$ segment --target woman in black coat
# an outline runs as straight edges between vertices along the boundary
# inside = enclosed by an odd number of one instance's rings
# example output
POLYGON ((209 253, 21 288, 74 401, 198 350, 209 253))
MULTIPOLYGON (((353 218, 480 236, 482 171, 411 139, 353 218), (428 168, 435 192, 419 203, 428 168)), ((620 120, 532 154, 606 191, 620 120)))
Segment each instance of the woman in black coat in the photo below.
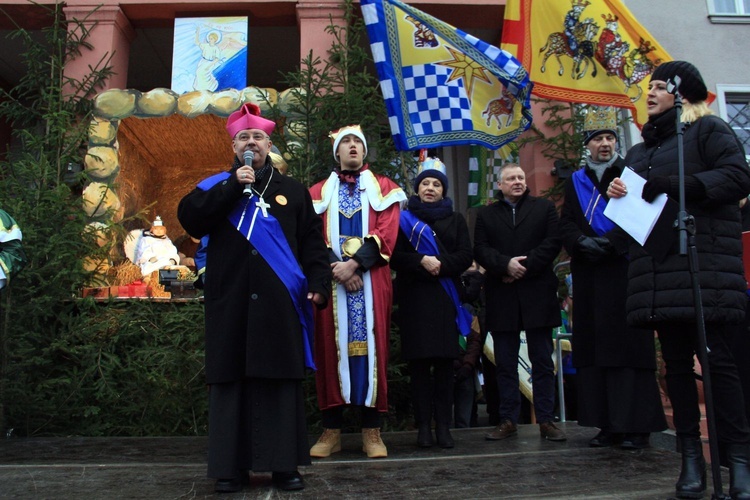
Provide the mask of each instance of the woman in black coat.
MULTIPOLYGON (((745 319, 746 287, 741 256, 741 226, 738 202, 750 192, 750 173, 743 151, 732 130, 724 121, 711 115, 706 103, 707 89, 698 70, 688 62, 672 61, 658 66, 652 75, 647 97, 649 119, 642 132, 644 143, 636 145, 627 154, 626 163, 647 180, 642 192, 643 199, 651 203, 661 192, 676 200, 679 196, 677 134, 675 96, 669 92, 675 82, 685 102, 681 120, 686 127, 684 134, 685 202, 687 212, 695 218, 695 237, 711 379, 719 439, 727 445, 731 498, 750 499, 750 473, 747 450, 750 434, 734 358, 726 342, 731 326, 745 319)), ((674 412, 674 422, 682 453, 682 470, 675 488, 679 498, 698 498, 706 488, 705 467, 700 437, 700 412, 693 363, 697 347, 696 312, 687 257, 679 254, 678 231, 669 234, 655 236, 669 240, 670 249, 665 258, 657 260, 636 244, 631 244, 627 306, 628 322, 633 325, 655 328, 659 336, 666 372, 667 388, 674 412)), ((628 189, 618 177, 611 183, 607 193, 611 198, 624 196, 628 189)))
POLYGON ((408 210, 402 211, 398 240, 390 262, 397 275, 394 297, 399 309, 394 319, 400 328, 402 356, 408 361, 416 423, 418 427, 418 445, 422 447, 433 446, 431 423, 434 409, 437 445, 450 449, 454 444, 448 428, 452 419, 454 361, 459 355, 459 337, 470 332, 471 316, 461 305, 457 292, 461 274, 472 264, 472 250, 467 223, 461 214, 453 211, 452 201, 444 196, 448 185, 444 164, 435 159, 427 159, 415 181, 416 194, 409 199, 408 210))

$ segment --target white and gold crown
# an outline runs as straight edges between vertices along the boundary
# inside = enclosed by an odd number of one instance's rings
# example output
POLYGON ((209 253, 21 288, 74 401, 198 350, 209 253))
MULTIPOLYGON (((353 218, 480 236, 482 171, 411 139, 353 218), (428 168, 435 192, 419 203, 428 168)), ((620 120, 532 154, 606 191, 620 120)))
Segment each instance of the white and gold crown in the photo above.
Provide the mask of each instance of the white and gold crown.
POLYGON ((617 130, 616 109, 613 107, 608 107, 590 106, 584 120, 583 131, 606 130, 617 130))

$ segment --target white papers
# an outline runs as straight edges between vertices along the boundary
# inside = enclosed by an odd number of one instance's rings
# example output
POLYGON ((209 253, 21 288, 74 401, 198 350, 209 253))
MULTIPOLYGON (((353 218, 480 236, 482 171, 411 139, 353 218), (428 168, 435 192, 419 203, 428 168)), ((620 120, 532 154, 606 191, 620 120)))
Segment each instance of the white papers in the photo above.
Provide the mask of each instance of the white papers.
POLYGON ((623 197, 610 199, 604 211, 604 215, 614 222, 629 234, 639 243, 643 245, 650 234, 662 211, 668 199, 667 195, 663 193, 658 195, 653 202, 649 203, 642 199, 642 191, 646 181, 633 171, 630 167, 626 167, 620 177, 627 187, 627 194, 623 197))

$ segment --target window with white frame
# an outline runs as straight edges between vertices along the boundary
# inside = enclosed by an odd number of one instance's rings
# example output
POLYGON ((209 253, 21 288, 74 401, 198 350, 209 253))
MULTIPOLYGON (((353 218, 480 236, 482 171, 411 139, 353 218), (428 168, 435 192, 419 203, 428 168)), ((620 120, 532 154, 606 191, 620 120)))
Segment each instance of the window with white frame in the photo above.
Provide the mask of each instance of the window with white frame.
POLYGON ((707 0, 709 19, 712 23, 750 23, 750 0, 707 0))
POLYGON ((710 14, 750 14, 750 0, 708 0, 709 10, 710 14))
POLYGON ((717 87, 717 102, 721 117, 729 123, 744 147, 746 157, 750 158, 750 85, 723 85, 719 84, 717 87))

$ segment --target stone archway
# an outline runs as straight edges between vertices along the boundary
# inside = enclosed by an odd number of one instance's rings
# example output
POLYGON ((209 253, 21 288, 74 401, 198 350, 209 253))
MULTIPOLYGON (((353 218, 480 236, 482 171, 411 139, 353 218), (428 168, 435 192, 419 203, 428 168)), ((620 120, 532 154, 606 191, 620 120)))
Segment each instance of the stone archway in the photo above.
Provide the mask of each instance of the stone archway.
MULTIPOLYGON (((176 213, 179 200, 203 178, 226 169, 232 163, 232 152, 225 128, 225 118, 247 102, 255 103, 266 113, 270 105, 279 104, 283 113, 289 89, 279 94, 275 89, 248 87, 242 90, 231 89, 218 92, 198 91, 179 95, 169 89, 157 88, 145 93, 135 90, 110 89, 98 95, 94 103, 94 116, 90 124, 88 149, 84 165, 90 181, 83 191, 83 207, 93 226, 121 221, 145 209, 150 221, 159 215, 168 229, 168 235, 173 241, 185 234, 177 219, 176 213)), ((100 275, 107 272, 109 263, 91 263, 100 275)))
POLYGON ((145 93, 134 90, 111 89, 98 95, 94 103, 94 116, 89 129, 89 147, 85 160, 85 169, 91 181, 84 191, 84 209, 93 222, 109 216, 119 220, 152 203, 164 220, 172 225, 177 223, 173 213, 179 198, 190 190, 198 180, 227 166, 231 161, 231 152, 224 128, 224 118, 247 102, 253 102, 266 111, 269 103, 276 103, 278 94, 275 90, 250 87, 243 90, 232 89, 219 92, 194 92, 178 95, 171 90, 158 88, 145 93))

